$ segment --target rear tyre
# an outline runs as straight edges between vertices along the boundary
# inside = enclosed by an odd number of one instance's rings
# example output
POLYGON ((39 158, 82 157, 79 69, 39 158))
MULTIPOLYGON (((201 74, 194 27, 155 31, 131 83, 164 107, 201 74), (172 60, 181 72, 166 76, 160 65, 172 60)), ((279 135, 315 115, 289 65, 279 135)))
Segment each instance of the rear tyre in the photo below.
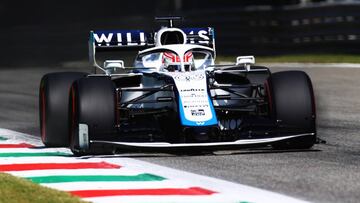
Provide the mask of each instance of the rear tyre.
POLYGON ((87 73, 77 72, 61 72, 57 73, 50 73, 43 76, 41 80, 39 91, 39 97, 40 129, 42 142, 48 147, 69 147, 69 120, 67 112, 68 110, 69 92, 71 85, 74 81, 87 75, 87 73))
POLYGON ((104 146, 96 146, 88 142, 93 139, 104 140, 109 140, 114 135, 116 120, 116 92, 114 84, 109 77, 89 77, 87 78, 83 78, 75 81, 71 88, 70 95, 70 104, 69 113, 71 120, 70 124, 71 126, 71 139, 70 148, 73 153, 77 156, 95 154, 112 154, 114 149, 104 146))
POLYGON ((279 135, 300 134, 310 134, 306 136, 283 142, 274 144, 273 147, 277 149, 307 149, 312 147, 316 141, 316 123, 315 102, 312 84, 310 78, 305 72, 299 71, 286 71, 274 73, 267 79, 267 91, 269 100, 270 114, 276 122, 278 127, 277 131, 279 135))

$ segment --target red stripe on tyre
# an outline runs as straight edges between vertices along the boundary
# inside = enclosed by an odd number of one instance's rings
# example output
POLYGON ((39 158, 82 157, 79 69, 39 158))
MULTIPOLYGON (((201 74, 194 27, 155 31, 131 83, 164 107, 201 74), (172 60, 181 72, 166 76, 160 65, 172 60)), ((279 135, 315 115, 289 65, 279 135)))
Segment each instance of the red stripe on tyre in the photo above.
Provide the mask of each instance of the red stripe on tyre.
POLYGON ((45 141, 46 131, 45 127, 46 123, 46 106, 45 95, 44 91, 45 91, 44 85, 43 85, 40 90, 41 98, 42 104, 41 102, 41 107, 40 107, 42 112, 41 113, 42 116, 41 121, 41 138, 44 143, 45 141))

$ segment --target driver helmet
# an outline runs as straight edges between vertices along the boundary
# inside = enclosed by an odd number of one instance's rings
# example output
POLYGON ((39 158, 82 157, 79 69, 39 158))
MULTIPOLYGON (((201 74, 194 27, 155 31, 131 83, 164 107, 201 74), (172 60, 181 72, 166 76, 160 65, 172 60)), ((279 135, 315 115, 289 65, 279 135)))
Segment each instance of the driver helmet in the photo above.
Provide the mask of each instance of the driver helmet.
MULTIPOLYGON (((181 67, 180 58, 177 54, 170 52, 164 52, 162 59, 163 66, 165 70, 170 72, 181 71, 181 67)), ((187 52, 184 56, 183 63, 184 61, 185 71, 195 70, 194 69, 193 56, 192 52, 187 52)))

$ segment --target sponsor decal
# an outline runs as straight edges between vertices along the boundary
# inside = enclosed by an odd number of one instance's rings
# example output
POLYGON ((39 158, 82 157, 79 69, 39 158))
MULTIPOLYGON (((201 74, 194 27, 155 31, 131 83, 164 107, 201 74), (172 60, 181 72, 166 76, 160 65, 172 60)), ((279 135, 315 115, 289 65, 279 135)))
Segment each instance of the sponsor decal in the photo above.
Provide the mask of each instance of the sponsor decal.
POLYGON ((181 89, 180 92, 201 92, 205 91, 205 89, 201 89, 191 88, 189 89, 181 89))
MULTIPOLYGON (((94 31, 93 35, 93 39, 96 47, 123 46, 139 46, 152 45, 154 44, 153 37, 156 32, 146 32, 142 30, 101 30, 99 31, 94 31)), ((210 47, 212 47, 214 36, 214 28, 181 28, 188 37, 187 42, 189 44, 198 44, 210 47)), ((184 61, 188 61, 192 56, 188 56, 184 61)))
MULTIPOLYGON (((203 80, 206 77, 202 74, 190 74, 192 75, 179 74, 174 77, 174 80, 179 81, 187 81, 187 82, 203 80)), ((185 91, 204 91, 204 89, 198 89, 190 88, 192 89, 182 90, 185 91)))
POLYGON ((204 116, 205 114, 205 113, 204 109, 195 109, 191 110, 192 117, 193 116, 204 116))
POLYGON ((186 28, 182 29, 188 37, 188 42, 186 43, 193 44, 199 44, 203 45, 208 46, 212 44, 212 40, 214 37, 214 29, 209 27, 207 28, 186 28), (190 37, 192 36, 197 36, 196 38, 190 37))
POLYGON ((177 72, 169 74, 173 77, 175 82, 177 89, 179 93, 179 110, 180 118, 182 125, 187 126, 194 126, 205 125, 207 126, 212 125, 216 125, 217 121, 215 111, 207 91, 207 87, 206 74, 202 69, 198 71, 188 72, 177 72))
POLYGON ((196 125, 201 126, 205 124, 205 122, 196 122, 196 125))
POLYGON ((146 45, 146 36, 144 31, 136 30, 115 30, 113 31, 98 31, 94 32, 93 36, 95 41, 95 45, 99 47, 104 46, 142 46, 146 45))

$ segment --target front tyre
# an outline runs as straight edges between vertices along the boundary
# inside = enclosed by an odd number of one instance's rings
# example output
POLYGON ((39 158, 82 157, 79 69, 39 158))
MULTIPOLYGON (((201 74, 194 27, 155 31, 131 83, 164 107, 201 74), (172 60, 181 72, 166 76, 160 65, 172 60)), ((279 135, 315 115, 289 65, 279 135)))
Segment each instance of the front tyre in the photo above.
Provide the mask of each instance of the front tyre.
POLYGON ((279 135, 310 134, 306 136, 297 138, 283 142, 274 144, 273 147, 277 149, 307 149, 312 147, 316 141, 316 121, 315 102, 312 84, 308 75, 302 71, 285 71, 274 73, 268 78, 266 86, 269 100, 270 114, 277 124, 277 130, 279 135))
POLYGON ((88 77, 75 81, 71 88, 70 95, 70 102, 69 115, 71 119, 70 125, 71 127, 70 131, 71 137, 70 149, 76 156, 95 154, 111 154, 114 150, 111 148, 107 148, 104 146, 95 146, 90 143, 90 139, 108 140, 114 135, 116 120, 116 92, 114 84, 109 77, 88 77))

